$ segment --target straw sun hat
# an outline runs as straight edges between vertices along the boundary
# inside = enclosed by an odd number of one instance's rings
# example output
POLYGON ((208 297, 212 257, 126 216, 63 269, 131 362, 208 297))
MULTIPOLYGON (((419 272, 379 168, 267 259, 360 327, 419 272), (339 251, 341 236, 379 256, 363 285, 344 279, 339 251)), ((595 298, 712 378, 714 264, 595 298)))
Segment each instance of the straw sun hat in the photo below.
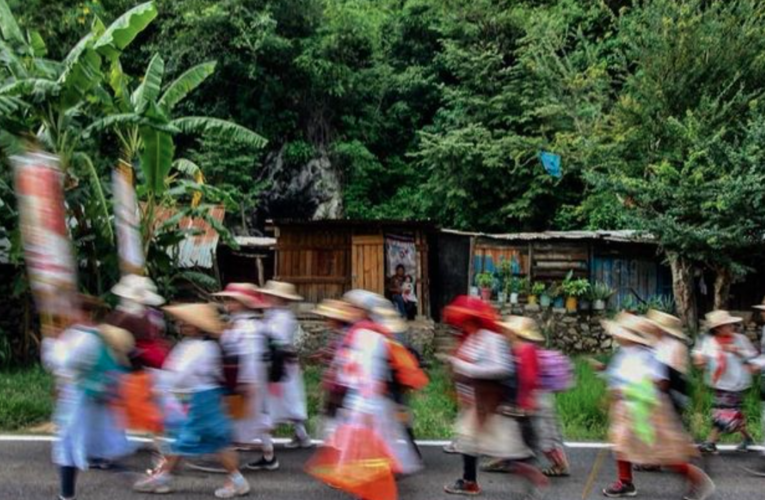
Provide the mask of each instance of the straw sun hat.
POLYGON ((653 324, 654 326, 671 335, 682 340, 686 340, 687 338, 682 328, 682 321, 675 316, 659 311, 651 309, 646 314, 645 318, 653 324))
POLYGON ((629 313, 623 312, 616 316, 614 320, 605 320, 601 322, 604 329, 611 336, 639 344, 648 346, 652 346, 655 342, 655 338, 650 333, 650 329, 654 326, 652 322, 644 318, 629 313))
POLYGON ((297 294, 295 286, 290 283, 275 281, 268 281, 263 288, 259 290, 261 294, 277 297, 290 301, 302 301, 304 298, 297 294))
POLYGON ((339 300, 328 299, 321 302, 312 312, 317 315, 322 317, 339 321, 346 323, 353 323, 359 320, 361 316, 358 310, 346 302, 339 300))
POLYGON ((186 304, 167 306, 163 308, 165 312, 176 320, 190 325, 210 334, 219 335, 223 331, 225 327, 220 318, 218 311, 214 305, 205 303, 196 303, 194 304, 186 304))
POLYGON ((740 323, 743 321, 743 318, 730 315, 729 311, 719 310, 706 313, 705 320, 705 325, 710 331, 721 326, 740 323))
POLYGON ((247 283, 229 283, 222 292, 215 293, 213 296, 231 298, 241 303, 249 309, 260 309, 268 307, 268 303, 264 301, 258 289, 255 285, 247 283))
POLYGON ((133 301, 143 305, 152 306, 158 306, 164 303, 165 299, 157 293, 157 288, 150 278, 133 274, 129 274, 122 277, 118 283, 112 289, 112 293, 119 297, 133 301))
POLYGON ((498 326, 504 330, 510 332, 523 339, 534 342, 541 342, 545 340, 545 338, 540 331, 537 322, 533 319, 521 316, 509 316, 503 321, 498 323, 498 326))
POLYGON ((113 354, 119 363, 126 366, 130 365, 128 354, 134 349, 135 343, 134 339, 131 333, 124 329, 114 326, 106 324, 102 324, 97 327, 101 337, 113 354))

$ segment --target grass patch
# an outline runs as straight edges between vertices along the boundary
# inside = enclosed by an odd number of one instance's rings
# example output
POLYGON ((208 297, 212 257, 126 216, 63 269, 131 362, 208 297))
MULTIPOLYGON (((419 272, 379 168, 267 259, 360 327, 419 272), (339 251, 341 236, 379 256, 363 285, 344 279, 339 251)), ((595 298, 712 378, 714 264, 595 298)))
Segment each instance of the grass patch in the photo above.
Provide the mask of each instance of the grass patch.
MULTIPOLYGON (((16 431, 29 428, 50 419, 53 406, 53 378, 39 367, 0 373, 0 431, 16 431)), ((608 422, 605 401, 606 390, 604 382, 583 359, 576 359, 575 364, 577 386, 570 391, 557 396, 558 412, 565 437, 572 440, 602 440, 606 438, 608 422)), ((437 362, 428 371, 432 381, 425 390, 412 396, 411 403, 415 418, 415 432, 419 439, 448 439, 451 435, 457 410, 452 383, 446 370, 437 362)), ((686 424, 696 440, 703 440, 710 432, 711 391, 704 386, 701 372, 694 371, 692 375, 693 396, 690 411, 686 419, 686 424)), ((318 366, 307 366, 304 370, 309 418, 308 429, 314 436, 320 432, 322 392, 320 384, 323 368, 318 366)), ((746 398, 745 409, 750 430, 757 439, 761 439, 759 383, 756 379, 746 398)), ((280 427, 275 435, 284 437, 292 435, 288 427, 280 427)), ((724 442, 735 442, 739 439, 736 435, 724 437, 724 442)))
POLYGON ((9 431, 24 429, 49 420, 53 409, 53 384, 52 377, 40 367, 13 370, 0 373, 0 430, 9 431))

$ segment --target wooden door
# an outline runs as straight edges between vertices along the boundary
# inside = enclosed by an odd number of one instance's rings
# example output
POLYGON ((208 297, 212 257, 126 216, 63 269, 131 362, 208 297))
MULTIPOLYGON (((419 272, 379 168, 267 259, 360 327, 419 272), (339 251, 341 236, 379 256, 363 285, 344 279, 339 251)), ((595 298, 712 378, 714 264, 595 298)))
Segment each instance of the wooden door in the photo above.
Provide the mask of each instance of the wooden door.
POLYGON ((385 256, 383 235, 368 235, 358 236, 356 235, 352 237, 352 286, 355 289, 363 289, 375 292, 383 295, 385 291, 385 267, 384 262, 385 256))

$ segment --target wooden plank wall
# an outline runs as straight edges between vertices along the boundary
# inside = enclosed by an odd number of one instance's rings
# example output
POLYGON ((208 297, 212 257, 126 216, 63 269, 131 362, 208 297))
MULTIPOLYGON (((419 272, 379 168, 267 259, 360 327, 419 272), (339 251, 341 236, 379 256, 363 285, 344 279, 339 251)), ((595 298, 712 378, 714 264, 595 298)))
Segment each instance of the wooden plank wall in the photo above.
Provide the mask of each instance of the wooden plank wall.
POLYGON ((318 302, 325 298, 337 298, 351 288, 351 231, 343 228, 324 229, 295 226, 280 228, 276 251, 276 266, 275 275, 277 279, 293 283, 307 302, 318 302))
POLYGON ((382 234, 375 235, 354 235, 352 238, 352 260, 351 264, 352 280, 352 288, 359 288, 375 292, 381 294, 385 293, 386 280, 385 265, 384 238, 382 234))
POLYGON ((611 300, 611 306, 620 307, 629 296, 645 301, 661 293, 658 276, 660 264, 655 260, 650 260, 643 258, 624 258, 609 256, 597 256, 593 259, 592 282, 601 281, 606 283, 612 288, 616 290, 616 294, 611 300))
POLYGON ((417 254, 417 261, 416 292, 418 299, 418 314, 427 317, 431 316, 430 306, 431 302, 430 288, 431 284, 429 273, 429 248, 426 234, 422 231, 418 231, 415 236, 415 242, 417 254))
POLYGON ((590 247, 587 243, 559 242, 548 243, 544 242, 532 242, 533 251, 532 274, 534 280, 543 281, 562 281, 571 270, 575 277, 589 278, 590 247))

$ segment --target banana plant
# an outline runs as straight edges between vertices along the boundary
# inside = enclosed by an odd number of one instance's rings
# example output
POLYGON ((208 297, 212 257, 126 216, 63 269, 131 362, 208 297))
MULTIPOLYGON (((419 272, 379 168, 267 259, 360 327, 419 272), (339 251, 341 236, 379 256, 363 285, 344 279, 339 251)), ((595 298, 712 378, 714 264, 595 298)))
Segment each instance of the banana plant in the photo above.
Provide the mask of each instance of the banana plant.
POLYGON ((216 62, 208 62, 197 65, 187 70, 164 87, 165 63, 160 54, 155 54, 148 64, 138 85, 131 89, 131 79, 123 71, 118 59, 110 67, 109 80, 114 108, 111 114, 93 123, 88 129, 88 133, 111 131, 118 137, 121 146, 120 163, 131 166, 138 166, 141 173, 137 191, 144 201, 143 216, 144 245, 146 252, 154 237, 156 226, 153 222, 157 204, 176 204, 181 192, 192 191, 192 209, 199 205, 203 193, 211 188, 201 189, 204 179, 201 168, 188 159, 175 157, 175 137, 180 134, 190 134, 215 138, 222 141, 234 141, 260 149, 268 143, 264 138, 252 131, 233 122, 212 117, 194 116, 174 116, 176 106, 186 98, 215 71, 216 62), (169 189, 180 173, 192 178, 194 182, 186 182, 178 189, 169 189))
MULTIPOLYGON (((158 15, 153 2, 144 3, 127 11, 107 27, 96 17, 90 31, 71 50, 62 62, 45 60, 45 45, 39 34, 32 32, 23 33, 5 1, 0 1, 0 92, 0 122, 5 130, 13 130, 39 143, 58 156, 69 187, 76 186, 79 181, 78 173, 88 178, 104 221, 100 226, 107 237, 113 239, 108 206, 95 164, 86 151, 85 144, 87 137, 85 131, 93 116, 100 117, 105 103, 109 101, 109 96, 102 84, 104 80, 103 67, 107 64, 115 65, 123 51, 151 22, 158 15)), ((10 143, 6 133, 5 142, 10 143)))

